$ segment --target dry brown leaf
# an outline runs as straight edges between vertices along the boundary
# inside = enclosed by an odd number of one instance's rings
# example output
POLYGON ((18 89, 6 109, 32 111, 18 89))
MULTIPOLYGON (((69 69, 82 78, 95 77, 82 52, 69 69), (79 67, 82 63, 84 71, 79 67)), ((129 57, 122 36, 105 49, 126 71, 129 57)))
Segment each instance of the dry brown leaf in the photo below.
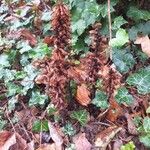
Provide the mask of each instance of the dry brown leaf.
POLYGON ((48 124, 49 129, 50 133, 50 135, 56 146, 55 145, 56 149, 57 150, 61 150, 62 149, 63 139, 60 134, 58 130, 54 127, 52 123, 49 121, 48 124))
POLYGON ((50 46, 52 46, 54 43, 54 37, 52 36, 46 36, 43 41, 45 43, 50 46))
POLYGON ((34 141, 33 140, 27 144, 27 150, 35 150, 34 145, 34 141))
POLYGON ((11 145, 11 150, 25 150, 27 147, 27 142, 17 133, 15 133, 16 142, 12 147, 11 145))
POLYGON ((150 40, 148 36, 148 35, 145 36, 137 37, 136 42, 135 40, 134 44, 141 44, 142 51, 150 57, 150 40))
POLYGON ((129 133, 133 135, 138 135, 138 132, 136 127, 133 121, 131 116, 129 115, 131 114, 126 113, 125 116, 127 120, 128 130, 129 133))
POLYGON ((119 104, 113 99, 110 99, 110 106, 108 111, 107 118, 109 121, 115 122, 119 116, 121 116, 123 113, 123 111, 119 104))
POLYGON ((28 40, 31 45, 34 46, 37 44, 37 41, 34 35, 27 29, 21 29, 20 32, 21 36, 27 40, 28 40))
POLYGON ((113 126, 111 127, 109 127, 103 131, 98 134, 97 135, 95 141, 95 146, 100 148, 100 150, 106 150, 107 146, 114 137, 122 128, 121 127, 113 126))
POLYGON ((15 150, 34 150, 34 143, 33 141, 27 144, 27 142, 17 133, 12 133, 8 131, 4 131, 0 132, 0 150, 10 150, 8 149, 15 150))
POLYGON ((56 147, 57 146, 53 143, 54 144, 43 144, 37 149, 35 150, 57 150, 56 147))
POLYGON ((87 139, 85 135, 85 133, 81 133, 77 135, 73 138, 74 145, 75 143, 76 150, 91 150, 92 145, 90 143, 87 139))
POLYGON ((116 139, 113 145, 113 150, 120 150, 122 145, 123 145, 123 144, 122 140, 117 139, 117 141, 116 139))
POLYGON ((81 84, 83 85, 77 87, 77 91, 76 98, 79 103, 84 106, 87 106, 91 101, 90 96, 89 98, 90 94, 90 93, 86 85, 85 84, 81 84))
POLYGON ((0 150, 9 150, 10 147, 16 143, 16 138, 15 134, 7 131, 3 131, 1 132, 0 133, 0 150))

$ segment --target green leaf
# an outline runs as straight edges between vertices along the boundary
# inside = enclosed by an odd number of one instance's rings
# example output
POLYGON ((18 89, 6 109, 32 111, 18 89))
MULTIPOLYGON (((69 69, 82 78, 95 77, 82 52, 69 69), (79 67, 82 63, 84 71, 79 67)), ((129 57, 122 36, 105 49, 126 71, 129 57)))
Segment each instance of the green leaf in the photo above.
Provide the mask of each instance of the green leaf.
POLYGON ((30 46, 28 41, 22 41, 18 42, 18 43, 16 48, 20 50, 18 51, 22 54, 25 52, 27 52, 33 49, 32 48, 31 46, 30 46))
POLYGON ((52 51, 53 50, 46 45, 48 44, 43 43, 39 43, 37 47, 33 48, 29 53, 29 58, 36 59, 41 59, 47 55, 49 55, 49 57, 52 51))
POLYGON ((71 136, 75 135, 76 131, 73 127, 71 123, 67 123, 62 129, 62 130, 66 136, 67 135, 71 136))
POLYGON ((150 118, 149 117, 145 117, 143 121, 143 125, 145 132, 150 132, 150 118))
POLYGON ((15 106, 18 101, 18 96, 13 96, 12 98, 8 100, 8 109, 10 112, 15 109, 15 106))
POLYGON ((149 67, 143 68, 139 70, 135 73, 131 74, 127 79, 126 82, 130 85, 135 86, 137 89, 139 94, 146 94, 150 93, 150 81, 149 83, 150 79, 150 65, 149 67))
POLYGON ((39 91, 35 91, 35 93, 33 90, 32 95, 32 96, 29 101, 29 106, 40 105, 44 105, 46 101, 47 99, 48 101, 48 96, 40 93, 39 91))
POLYGON ((86 24, 84 20, 81 19, 76 22, 72 24, 72 30, 73 32, 77 31, 79 37, 82 33, 83 33, 86 28, 86 24))
POLYGON ((18 85, 13 83, 14 82, 8 82, 4 85, 6 85, 7 91, 8 91, 6 95, 7 97, 14 96, 17 94, 21 94, 22 92, 22 87, 18 85))
POLYGON ((96 97, 92 100, 92 104, 96 105, 96 106, 101 108, 104 109, 108 108, 109 106, 108 102, 107 99, 108 101, 108 96, 106 95, 107 94, 101 91, 97 90, 95 96, 96 97))
POLYGON ((127 21, 121 16, 119 16, 115 18, 113 23, 112 26, 113 31, 114 30, 118 29, 123 25, 127 23, 127 21))
POLYGON ((28 64, 30 65, 25 66, 23 71, 26 72, 27 76, 21 81, 21 85, 24 86, 24 94, 25 92, 25 95, 28 90, 33 88, 34 86, 34 80, 35 78, 38 74, 38 70, 33 67, 32 64, 28 64))
POLYGON ((77 111, 73 111, 70 116, 71 118, 77 120, 83 127, 88 121, 88 112, 85 110, 79 110, 77 111))
POLYGON ((54 115, 57 111, 56 107, 52 104, 49 104, 47 108, 46 108, 48 116, 54 115))
POLYGON ((115 49, 117 48, 113 49, 113 53, 112 60, 115 65, 117 69, 120 73, 126 73, 131 69, 132 69, 135 63, 135 61, 131 53, 126 49, 115 49))
POLYGON ((45 132, 49 131, 48 122, 47 120, 37 120, 33 123, 32 130, 34 132, 45 132))
POLYGON ((8 123, 7 120, 4 120, 0 119, 0 131, 2 131, 7 124, 8 123))
POLYGON ((41 20, 46 21, 50 21, 52 12, 50 11, 46 11, 42 13, 42 15, 41 20))
POLYGON ((8 55, 4 54, 1 54, 0 57, 0 67, 9 67, 10 65, 8 59, 8 55))
POLYGON ((147 135, 143 135, 139 137, 141 143, 143 143, 146 147, 150 147, 150 134, 145 134, 147 135))
POLYGON ((134 141, 131 141, 126 144, 121 146, 121 150, 135 150, 135 146, 133 142, 134 141))
POLYGON ((130 29, 129 30, 128 34, 129 32, 129 36, 130 40, 134 41, 134 39, 135 41, 138 35, 138 33, 142 34, 141 33, 144 35, 146 35, 150 34, 150 27, 149 29, 150 25, 150 21, 145 22, 147 23, 143 23, 137 24, 130 29))
POLYGON ((128 11, 127 14, 128 17, 136 21, 143 20, 148 21, 146 20, 150 20, 150 12, 145 10, 140 10, 136 7, 135 6, 131 6, 128 11))
POLYGON ((129 37, 125 30, 120 28, 117 32, 116 34, 116 38, 114 38, 110 41, 110 45, 113 47, 120 47, 127 43, 129 41, 129 37))
POLYGON ((21 79, 25 78, 27 74, 23 71, 17 71, 15 74, 15 78, 17 79, 21 79))
POLYGON ((117 94, 115 96, 116 101, 121 104, 124 103, 128 104, 128 105, 132 104, 133 100, 134 100, 132 95, 128 93, 128 90, 124 87, 122 87, 117 90, 117 94))

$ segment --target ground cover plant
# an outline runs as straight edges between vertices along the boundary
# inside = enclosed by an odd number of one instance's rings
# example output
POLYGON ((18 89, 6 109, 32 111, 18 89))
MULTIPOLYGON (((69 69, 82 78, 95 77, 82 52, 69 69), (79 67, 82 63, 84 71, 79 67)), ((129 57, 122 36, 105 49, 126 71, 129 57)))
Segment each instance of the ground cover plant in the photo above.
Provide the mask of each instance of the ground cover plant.
POLYGON ((88 0, 2 0, 0 3, 0 115, 0 150, 58 150, 62 149, 69 150, 135 150, 145 150, 150 148, 150 42, 149 36, 150 32, 150 5, 147 0, 88 0))

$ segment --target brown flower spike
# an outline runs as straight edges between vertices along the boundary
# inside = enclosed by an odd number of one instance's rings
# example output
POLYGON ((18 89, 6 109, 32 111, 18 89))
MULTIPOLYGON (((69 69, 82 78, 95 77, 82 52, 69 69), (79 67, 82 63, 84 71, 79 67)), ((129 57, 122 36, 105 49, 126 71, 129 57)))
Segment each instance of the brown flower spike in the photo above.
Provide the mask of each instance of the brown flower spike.
POLYGON ((69 46, 70 48, 70 36, 71 38, 70 29, 70 20, 69 11, 67 7, 62 3, 58 3, 53 9, 52 23, 52 27, 54 32, 54 37, 53 41, 54 45, 53 44, 54 48, 51 58, 45 58, 42 60, 37 61, 33 64, 41 69, 41 73, 36 79, 36 83, 41 84, 45 84, 46 88, 46 92, 50 97, 53 104, 59 109, 65 108, 67 106, 66 97, 66 91, 67 85, 69 81, 68 75, 66 70, 67 70, 69 66, 69 62, 67 61, 69 46))

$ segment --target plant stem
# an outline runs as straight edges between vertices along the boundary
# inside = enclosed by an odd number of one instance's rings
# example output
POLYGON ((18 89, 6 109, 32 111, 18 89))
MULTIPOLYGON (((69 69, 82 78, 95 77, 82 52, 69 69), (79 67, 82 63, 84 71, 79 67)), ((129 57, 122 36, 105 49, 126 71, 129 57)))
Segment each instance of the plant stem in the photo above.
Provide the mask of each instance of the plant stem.
MULTIPOLYGON (((111 41, 112 37, 112 31, 111 18, 110 5, 110 0, 108 0, 108 16, 109 30, 109 41, 111 41)), ((112 61, 112 49, 113 48, 109 47, 109 56, 112 61)))

